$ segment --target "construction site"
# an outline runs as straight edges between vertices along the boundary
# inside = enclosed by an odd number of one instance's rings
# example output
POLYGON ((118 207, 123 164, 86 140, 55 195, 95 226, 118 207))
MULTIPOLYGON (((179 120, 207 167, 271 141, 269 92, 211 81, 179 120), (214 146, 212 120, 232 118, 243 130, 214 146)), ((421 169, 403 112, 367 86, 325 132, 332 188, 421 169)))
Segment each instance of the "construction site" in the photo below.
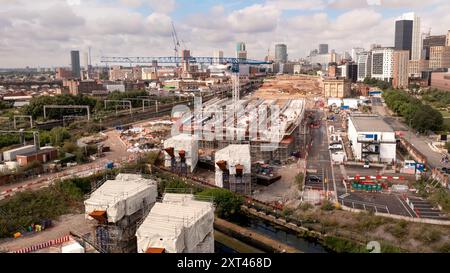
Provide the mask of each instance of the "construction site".
POLYGON ((132 153, 143 153, 161 149, 162 147, 162 143, 170 134, 170 130, 173 123, 168 118, 166 119, 162 118, 157 120, 137 124, 130 128, 118 128, 120 131, 120 140, 124 143, 127 148, 127 152, 132 153))
POLYGON ((139 174, 126 174, 120 173, 115 178, 104 181, 85 201, 85 218, 90 222, 94 222, 94 231, 79 237, 99 252, 112 253, 214 253, 213 223, 214 219, 214 207, 210 198, 199 199, 192 194, 176 192, 166 192, 158 199, 157 181, 143 177, 139 174))
POLYGON ((183 113, 178 115, 174 121, 175 130, 181 134, 171 137, 164 142, 165 156, 165 166, 178 174, 185 175, 192 173, 199 175, 200 169, 207 169, 210 173, 205 178, 213 185, 251 196, 257 184, 267 186, 281 178, 274 166, 293 163, 299 158, 305 143, 305 136, 308 129, 304 120, 307 101, 323 93, 319 77, 304 75, 297 76, 278 76, 264 80, 264 84, 252 94, 241 99, 240 85, 238 77, 233 78, 233 89, 232 98, 214 98, 196 107, 194 113, 183 113))
POLYGON ((319 96, 323 94, 322 80, 321 77, 316 76, 304 75, 280 75, 273 78, 264 79, 263 85, 254 93, 252 97, 256 98, 269 99, 299 99, 309 97, 314 97, 319 96))

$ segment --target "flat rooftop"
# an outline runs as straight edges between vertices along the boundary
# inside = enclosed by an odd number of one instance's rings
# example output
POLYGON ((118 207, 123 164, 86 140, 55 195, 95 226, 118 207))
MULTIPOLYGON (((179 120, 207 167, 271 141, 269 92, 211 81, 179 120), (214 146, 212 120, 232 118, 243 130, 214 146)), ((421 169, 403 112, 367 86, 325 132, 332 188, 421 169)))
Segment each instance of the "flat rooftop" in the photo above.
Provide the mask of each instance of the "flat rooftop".
POLYGON ((356 130, 360 132, 394 132, 393 128, 382 119, 378 116, 362 115, 358 115, 356 116, 350 116, 350 119, 355 127, 356 130))

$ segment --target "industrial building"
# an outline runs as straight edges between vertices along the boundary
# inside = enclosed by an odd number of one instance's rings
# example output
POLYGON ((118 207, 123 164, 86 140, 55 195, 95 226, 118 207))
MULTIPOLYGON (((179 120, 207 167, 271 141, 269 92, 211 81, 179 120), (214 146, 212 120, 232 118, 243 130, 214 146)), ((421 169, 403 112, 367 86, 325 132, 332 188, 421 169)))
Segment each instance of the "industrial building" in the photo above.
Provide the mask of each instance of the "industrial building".
POLYGON ((161 203, 156 203, 151 210, 136 232, 137 244, 138 253, 214 253, 214 237, 213 233, 214 213, 214 207, 211 202, 198 200, 191 194, 187 194, 165 193, 161 203))
POLYGON ((89 198, 84 202, 85 206, 85 214, 87 219, 94 219, 99 221, 95 231, 95 241, 98 247, 108 252, 117 253, 123 253, 136 252, 136 240, 135 236, 137 222, 146 214, 156 201, 157 195, 157 182, 151 179, 146 179, 136 174, 118 174, 114 180, 107 180, 91 194, 89 198))
POLYGON ((17 155, 27 154, 32 152, 36 152, 36 150, 37 150, 35 145, 27 145, 25 146, 24 146, 9 150, 3 152, 3 160, 6 161, 14 161, 17 159, 17 155))
POLYGON ((215 153, 215 185, 219 187, 228 189, 231 191, 246 194, 251 194, 251 168, 250 145, 246 144, 238 145, 240 144, 232 144, 220 150, 215 153))
POLYGON ((198 160, 198 141, 195 136, 187 134, 179 134, 168 139, 164 141, 165 159, 165 167, 170 167, 172 171, 174 171, 180 174, 185 174, 185 176, 188 172, 193 172, 197 164, 198 160))
POLYGON ((386 162, 388 163, 395 162, 396 158, 396 142, 395 133, 391 126, 388 124, 378 116, 370 115, 350 115, 348 122, 348 137, 355 159, 360 160, 367 160, 373 162, 386 162))
POLYGON ((34 161, 39 161, 37 162, 45 163, 49 161, 56 160, 58 157, 58 152, 56 148, 47 146, 43 147, 36 151, 31 151, 27 153, 21 153, 16 155, 16 159, 20 167, 21 166, 25 166, 34 161))

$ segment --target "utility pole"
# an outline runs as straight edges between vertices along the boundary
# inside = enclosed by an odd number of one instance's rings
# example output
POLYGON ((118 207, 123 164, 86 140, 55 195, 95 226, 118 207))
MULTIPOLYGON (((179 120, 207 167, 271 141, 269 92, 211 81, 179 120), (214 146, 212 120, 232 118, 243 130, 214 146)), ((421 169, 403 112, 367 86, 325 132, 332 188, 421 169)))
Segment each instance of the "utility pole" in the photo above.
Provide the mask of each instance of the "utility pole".
POLYGON ((411 139, 412 130, 411 125, 412 119, 410 119, 409 122, 409 142, 412 146, 411 139))

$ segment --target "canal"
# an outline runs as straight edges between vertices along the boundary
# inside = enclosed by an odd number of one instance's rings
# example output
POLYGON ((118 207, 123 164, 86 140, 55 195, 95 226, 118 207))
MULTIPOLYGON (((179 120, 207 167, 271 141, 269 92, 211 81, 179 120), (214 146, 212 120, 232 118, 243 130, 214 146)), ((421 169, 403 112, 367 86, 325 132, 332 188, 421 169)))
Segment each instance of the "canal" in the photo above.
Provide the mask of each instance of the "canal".
MULTIPOLYGON (((327 253, 327 250, 319 243, 299 237, 295 232, 253 216, 248 216, 246 219, 238 224, 249 229, 286 244, 296 248, 302 252, 307 253, 327 253)), ((215 243, 216 253, 263 253, 265 252, 241 241, 215 230, 215 237, 216 241, 215 243)))

